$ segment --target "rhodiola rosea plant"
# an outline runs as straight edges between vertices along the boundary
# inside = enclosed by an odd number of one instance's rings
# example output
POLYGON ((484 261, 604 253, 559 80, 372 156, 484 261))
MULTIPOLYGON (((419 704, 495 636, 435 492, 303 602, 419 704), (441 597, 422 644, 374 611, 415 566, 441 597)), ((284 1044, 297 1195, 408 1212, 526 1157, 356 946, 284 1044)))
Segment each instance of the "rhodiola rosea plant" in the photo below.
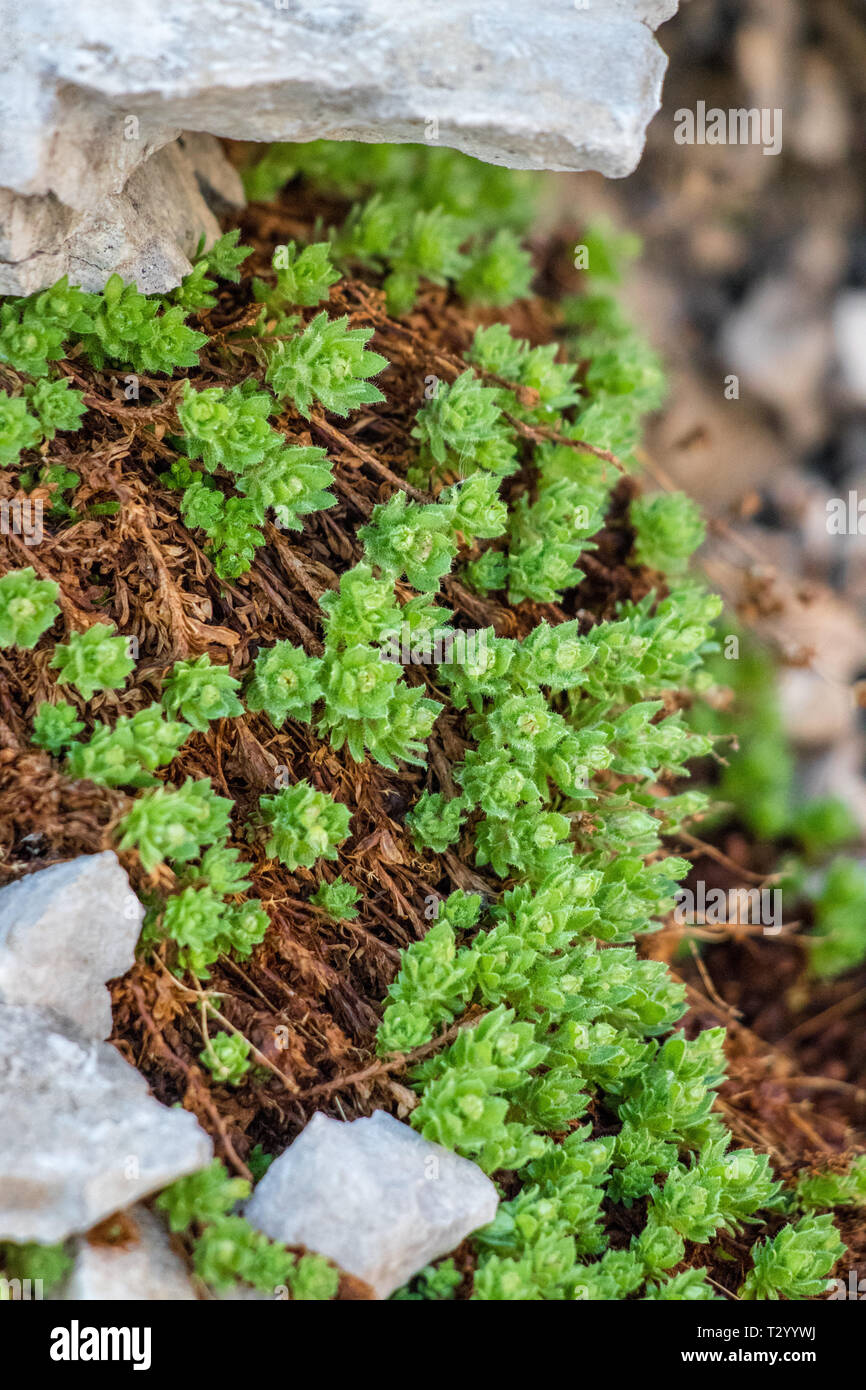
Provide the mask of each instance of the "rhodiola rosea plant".
POLYGON ((863 1199, 859 1167, 804 1185, 776 1172, 765 1149, 745 1146, 714 1101, 726 1070, 723 1028, 694 1029, 681 980, 645 949, 689 867, 682 832, 708 811, 709 795, 688 787, 689 763, 712 754, 715 738, 683 717, 707 687, 721 603, 688 569, 704 525, 688 497, 641 492, 633 476, 642 417, 663 399, 662 369, 608 292, 615 243, 589 238, 599 257, 572 298, 528 304, 534 266, 521 238, 531 208, 526 180, 437 149, 277 147, 246 172, 251 197, 271 196, 294 181, 267 216, 250 211, 247 247, 236 228, 200 256, 180 290, 158 298, 111 280, 101 296, 66 285, 2 306, 0 443, 7 502, 39 495, 51 544, 44 554, 4 535, 0 645, 9 682, 12 759, 0 775, 7 873, 21 867, 15 805, 49 786, 44 837, 54 858, 113 844, 148 909, 135 971, 115 988, 117 1038, 129 1041, 162 1099, 187 1103, 216 1137, 221 1161, 157 1199, 204 1285, 218 1292, 236 1280, 295 1298, 334 1298, 340 1275, 316 1255, 299 1258, 255 1233, 235 1210, 250 1185, 317 1107, 350 1118, 380 1104, 400 1111, 422 1134, 478 1162, 501 1186, 500 1212, 461 1258, 425 1271, 400 1298, 505 1300, 817 1297, 844 1246, 828 1211, 863 1199))

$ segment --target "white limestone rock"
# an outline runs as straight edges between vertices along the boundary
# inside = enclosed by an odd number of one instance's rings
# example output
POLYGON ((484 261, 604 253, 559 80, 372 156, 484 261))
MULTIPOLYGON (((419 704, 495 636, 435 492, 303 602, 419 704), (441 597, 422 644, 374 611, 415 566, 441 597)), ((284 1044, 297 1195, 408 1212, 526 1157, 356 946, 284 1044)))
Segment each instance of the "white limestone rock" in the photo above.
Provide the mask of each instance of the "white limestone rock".
POLYGON ((190 1112, 163 1106, 149 1094, 147 1080, 110 1045, 86 1038, 50 1012, 0 1001, 0 1241, 53 1243, 89 1229, 111 1214, 207 1165, 213 1155, 211 1142, 190 1112))
MULTIPOLYGON (((184 179, 186 206, 164 203, 167 149, 183 130, 256 141, 334 139, 435 142, 511 167, 600 171, 614 178, 632 172, 641 154, 646 126, 658 107, 666 58, 653 36, 654 27, 675 13, 678 0, 541 0, 530 8, 499 0, 472 7, 461 0, 401 0, 273 0, 160 0, 77 0, 40 0, 35 6, 0 0, 0 253, 0 293, 37 289, 68 267, 74 279, 84 268, 90 288, 114 268, 146 288, 163 290, 176 283, 193 248, 188 224, 208 221, 190 180, 184 179)), ((211 154, 223 192, 239 199, 239 184, 222 155, 211 154)), ((208 181, 194 169, 205 204, 208 181)))
POLYGON ((178 284, 191 268, 191 260, 202 238, 209 246, 221 233, 216 213, 244 206, 240 179, 226 159, 215 137, 188 133, 158 151, 133 171, 123 187, 80 211, 62 202, 53 192, 45 196, 23 195, 0 187, 0 294, 30 294, 68 274, 70 282, 90 291, 100 291, 111 274, 118 273, 127 282, 135 282, 143 293, 164 293, 178 284))
POLYGON ((106 982, 131 968, 144 910, 114 852, 84 856, 34 872, 0 890, 0 998, 10 1003, 49 1008, 66 1018, 90 1038, 102 1040, 110 1034, 112 1025, 111 1002, 106 982))
POLYGON ((128 1214, 137 1229, 138 1239, 122 1245, 91 1244, 87 1237, 79 1237, 75 1243, 74 1265, 63 1292, 64 1301, 195 1301, 197 1297, 183 1260, 172 1250, 166 1227, 144 1205, 137 1205, 128 1214))
POLYGON ((382 1110, 370 1116, 346 1124, 317 1112, 294 1143, 270 1166, 247 1205, 245 1214, 250 1222, 273 1239, 321 1253, 371 1286, 379 1299, 384 1299, 431 1261, 453 1250, 470 1232, 491 1222, 499 1204, 495 1186, 477 1165, 429 1141, 382 1110))

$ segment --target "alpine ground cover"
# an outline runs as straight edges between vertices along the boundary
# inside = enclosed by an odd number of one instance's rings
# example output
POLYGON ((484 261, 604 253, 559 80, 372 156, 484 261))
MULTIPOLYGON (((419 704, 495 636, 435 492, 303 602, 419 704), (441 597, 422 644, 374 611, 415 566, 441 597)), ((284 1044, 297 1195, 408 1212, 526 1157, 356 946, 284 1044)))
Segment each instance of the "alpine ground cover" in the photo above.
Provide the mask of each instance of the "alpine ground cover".
MULTIPOLYGON (((308 1298, 346 1294, 351 1282, 253 1235, 233 1207, 318 1107, 348 1119, 382 1105, 495 1175, 504 1197, 496 1221, 405 1292, 407 1297, 504 1300, 818 1296, 844 1246, 837 1229, 862 1198, 853 1124, 821 1127, 825 1174, 802 1196, 816 1147, 792 1124, 783 1158, 747 1108, 716 1100, 733 1050, 734 1070, 771 1054, 703 1016, 717 1008, 657 949, 713 798, 688 780, 721 746, 695 713, 713 682, 722 604, 687 568, 705 529, 688 497, 641 492, 636 476, 641 419, 663 400, 663 372, 610 293, 618 241, 588 233, 589 275, 574 275, 569 238, 552 238, 534 263, 521 239, 531 210, 528 181, 437 150, 274 149, 247 174, 252 193, 285 193, 250 210, 167 301, 111 281, 101 296, 65 286, 4 305, 0 349, 4 505, 41 504, 46 534, 37 547, 6 526, 0 587, 0 658, 8 685, 0 722, 0 870, 5 878, 73 854, 114 846, 148 910, 137 966, 114 989, 117 1046, 144 1070, 160 1098, 188 1106, 215 1138, 222 1164, 158 1199, 207 1286, 238 1280, 308 1298), (441 632, 480 636, 458 661, 425 655, 441 632)), ((850 927, 835 958, 841 972, 860 963, 850 927)), ((800 828, 804 848, 827 842, 825 819, 800 828)))

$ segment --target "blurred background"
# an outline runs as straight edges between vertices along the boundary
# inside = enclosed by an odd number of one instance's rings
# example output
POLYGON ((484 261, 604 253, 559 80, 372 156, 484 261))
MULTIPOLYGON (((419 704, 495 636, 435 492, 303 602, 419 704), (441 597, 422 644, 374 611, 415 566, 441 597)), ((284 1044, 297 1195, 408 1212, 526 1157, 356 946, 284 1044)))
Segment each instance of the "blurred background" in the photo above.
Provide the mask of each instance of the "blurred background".
POLYGON ((659 482, 680 485, 700 501, 713 522, 705 556, 710 579, 780 660, 780 709, 795 752, 796 796, 842 796, 866 832, 864 713, 866 682, 866 214, 866 3, 862 0, 682 0, 679 14, 658 33, 669 60, 662 108, 651 125, 643 161, 631 178, 614 182, 592 175, 559 176, 559 199, 573 199, 581 215, 602 216, 641 233, 645 248, 622 288, 623 301, 664 359, 672 383, 668 405, 648 435, 647 472, 659 482), (760 144, 677 144, 677 111, 702 102, 709 108, 782 108, 782 151, 767 155, 760 144), (853 491, 863 502, 863 534, 830 534, 827 503, 853 491))

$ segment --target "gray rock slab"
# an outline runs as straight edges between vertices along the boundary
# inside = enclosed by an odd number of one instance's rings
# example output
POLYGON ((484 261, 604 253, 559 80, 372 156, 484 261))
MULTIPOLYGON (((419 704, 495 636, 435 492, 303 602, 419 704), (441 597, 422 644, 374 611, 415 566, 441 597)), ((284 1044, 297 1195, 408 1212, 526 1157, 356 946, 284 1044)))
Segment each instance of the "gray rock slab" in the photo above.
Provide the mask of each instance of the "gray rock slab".
POLYGON ((53 192, 44 196, 20 194, 0 187, 0 294, 29 294, 67 274, 70 282, 90 291, 100 291, 111 274, 118 273, 127 282, 135 282, 144 293, 163 293, 176 286, 191 268, 191 261, 202 237, 209 246, 221 232, 217 215, 244 205, 240 178, 228 162, 218 141, 213 136, 188 133, 157 151, 133 170, 123 186, 80 210, 65 203, 53 192))
POLYGON ((105 983, 131 968, 144 910, 114 852, 108 852, 84 856, 37 871, 0 889, 0 997, 10 1003, 48 1008, 65 1017, 90 1038, 105 1039, 112 1030, 111 999, 105 983))
POLYGON ((137 1205, 128 1214, 137 1229, 138 1238, 122 1245, 91 1244, 87 1237, 79 1237, 75 1243, 74 1265, 63 1292, 65 1301, 195 1301, 197 1297, 184 1262, 173 1250, 166 1227, 143 1205, 137 1205))
POLYGON ((452 1251, 470 1232, 492 1221, 499 1201, 494 1185, 476 1164, 430 1142, 382 1110, 346 1124, 317 1112, 294 1143, 274 1161, 256 1188, 244 1212, 251 1223, 273 1239, 321 1253, 367 1283, 382 1300, 432 1260, 452 1251))
POLYGON ((1 1002, 0 1007, 0 1240, 55 1242, 90 1229, 111 1214, 174 1181, 207 1165, 212 1156, 212 1143, 190 1112, 164 1106, 149 1094, 147 1080, 110 1045, 85 1038, 48 1011, 1 1002))
MULTIPOLYGON (((666 59, 652 31, 676 12, 677 0, 540 0, 530 8, 504 0, 469 6, 464 0, 325 0, 160 0, 80 0, 72 7, 63 0, 0 0, 0 191, 0 293, 30 291, 50 282, 64 266, 91 286, 113 268, 148 288, 168 289, 189 262, 188 223, 208 221, 199 204, 208 202, 207 179, 185 184, 188 205, 164 205, 165 157, 145 179, 143 172, 185 131, 256 141, 330 139, 436 142, 509 167, 599 171, 615 178, 633 171, 641 154, 647 124, 658 107, 666 59)), ((226 160, 210 156, 217 183, 237 197, 239 189, 226 160)))

